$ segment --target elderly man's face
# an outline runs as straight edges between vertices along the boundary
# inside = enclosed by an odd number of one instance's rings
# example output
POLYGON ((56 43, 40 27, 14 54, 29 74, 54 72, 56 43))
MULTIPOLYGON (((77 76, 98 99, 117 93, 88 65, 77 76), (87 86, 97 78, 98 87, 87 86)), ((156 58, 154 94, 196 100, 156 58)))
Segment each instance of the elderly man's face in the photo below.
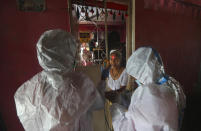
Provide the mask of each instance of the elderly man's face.
POLYGON ((118 57, 117 58, 115 54, 111 54, 110 57, 110 62, 111 66, 116 66, 114 67, 120 66, 120 59, 118 57))

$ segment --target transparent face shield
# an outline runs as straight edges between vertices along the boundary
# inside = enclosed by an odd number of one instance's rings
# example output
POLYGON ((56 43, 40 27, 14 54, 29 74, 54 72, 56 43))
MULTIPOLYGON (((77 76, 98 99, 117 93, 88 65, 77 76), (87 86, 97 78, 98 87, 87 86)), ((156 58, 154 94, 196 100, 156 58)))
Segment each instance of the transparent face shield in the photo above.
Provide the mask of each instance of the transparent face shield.
POLYGON ((73 66, 73 71, 75 71, 77 66, 78 66, 78 64, 80 60, 80 43, 77 42, 77 46, 78 44, 76 52, 74 59, 73 66))

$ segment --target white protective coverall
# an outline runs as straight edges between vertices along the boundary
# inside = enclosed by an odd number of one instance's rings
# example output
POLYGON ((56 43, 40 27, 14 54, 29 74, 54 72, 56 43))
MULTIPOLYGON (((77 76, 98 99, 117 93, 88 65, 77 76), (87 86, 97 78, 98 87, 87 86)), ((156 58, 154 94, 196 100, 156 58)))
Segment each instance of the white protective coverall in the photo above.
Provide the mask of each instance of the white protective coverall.
POLYGON ((47 31, 43 34, 41 36, 37 44, 37 54, 39 63, 44 70, 36 75, 32 78, 24 83, 16 92, 14 97, 16 106, 17 114, 23 126, 26 131, 92 131, 91 117, 89 109, 92 105, 97 95, 97 92, 94 84, 89 77, 82 73, 73 72, 73 67, 76 55, 77 46, 78 46, 75 40, 68 32, 59 29, 47 31))
POLYGON ((142 85, 137 88, 134 92, 132 96, 128 111, 126 111, 119 106, 114 104, 112 116, 113 118, 113 125, 114 131, 178 131, 179 125, 179 118, 182 113, 182 111, 185 107, 185 96, 181 87, 177 81, 171 77, 167 79, 165 78, 165 74, 163 65, 159 54, 153 49, 149 47, 141 47, 136 50, 131 56, 128 60, 126 67, 128 74, 132 76, 138 80, 142 85))

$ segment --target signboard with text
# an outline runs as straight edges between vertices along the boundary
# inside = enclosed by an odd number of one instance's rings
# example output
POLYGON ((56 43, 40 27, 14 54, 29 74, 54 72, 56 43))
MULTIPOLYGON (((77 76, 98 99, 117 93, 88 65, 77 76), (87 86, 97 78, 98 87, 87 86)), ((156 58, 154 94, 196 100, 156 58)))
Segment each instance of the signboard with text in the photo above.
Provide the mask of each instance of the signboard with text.
POLYGON ((80 32, 79 34, 80 38, 80 42, 83 43, 88 43, 90 40, 90 33, 88 32, 80 32))

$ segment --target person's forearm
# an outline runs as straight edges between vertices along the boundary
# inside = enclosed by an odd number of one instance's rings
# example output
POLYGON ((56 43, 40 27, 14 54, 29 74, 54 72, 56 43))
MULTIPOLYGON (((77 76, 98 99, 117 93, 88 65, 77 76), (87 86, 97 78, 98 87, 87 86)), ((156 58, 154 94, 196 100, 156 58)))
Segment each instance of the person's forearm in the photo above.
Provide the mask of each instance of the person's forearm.
POLYGON ((126 86, 122 86, 119 88, 121 89, 115 90, 119 93, 126 89, 126 86))

